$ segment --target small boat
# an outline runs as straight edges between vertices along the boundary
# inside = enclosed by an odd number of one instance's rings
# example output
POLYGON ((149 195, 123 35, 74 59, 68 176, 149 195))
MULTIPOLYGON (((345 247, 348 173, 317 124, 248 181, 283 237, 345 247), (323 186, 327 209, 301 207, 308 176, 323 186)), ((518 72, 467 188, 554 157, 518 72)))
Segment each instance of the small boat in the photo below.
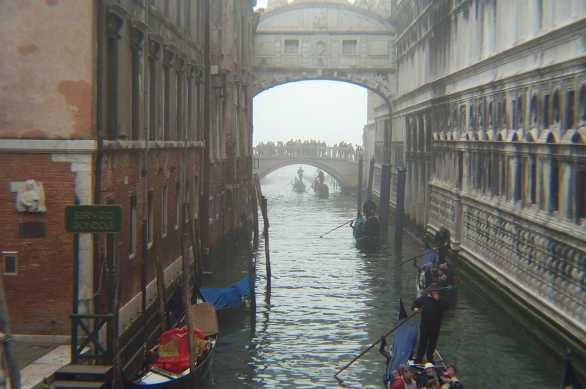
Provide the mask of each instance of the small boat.
POLYGON ((213 305, 218 315, 223 316, 233 313, 241 312, 241 307, 248 305, 251 293, 249 276, 247 274, 238 281, 227 287, 223 288, 217 288, 208 287, 199 289, 201 297, 207 302, 213 305))
POLYGON ((301 180, 296 177, 295 176, 295 181, 293 185, 293 190, 297 193, 304 193, 306 189, 305 185, 302 180, 301 180))
POLYGON ((185 328, 174 328, 162 334, 160 342, 149 351, 151 363, 145 365, 143 369, 131 379, 124 378, 124 388, 129 389, 157 389, 161 388, 178 389, 189 389, 207 377, 213 360, 218 339, 218 322, 215 310, 211 304, 205 303, 191 305, 193 321, 192 328, 197 328, 199 337, 195 336, 197 347, 202 352, 198 356, 195 366, 185 368, 179 371, 165 365, 165 361, 182 361, 185 365, 186 351, 185 344, 187 340, 185 336, 186 332, 185 328))
POLYGON ((419 329, 419 320, 415 319, 407 319, 407 314, 404 308, 402 301, 400 301, 399 322, 408 320, 400 326, 392 335, 390 346, 385 355, 387 359, 387 363, 383 379, 386 388, 392 377, 392 372, 402 365, 407 365, 416 348, 419 329))
MULTIPOLYGON (((414 363, 411 359, 416 350, 419 330, 419 319, 415 318, 408 318, 401 300, 400 303, 399 322, 405 321, 392 335, 390 346, 387 351, 381 349, 381 353, 383 353, 387 359, 386 367, 383 379, 386 388, 392 379, 392 372, 396 370, 401 366, 407 366, 415 371, 415 375, 424 374, 425 369, 425 365, 414 363)), ((434 365, 437 370, 446 370, 447 364, 437 348, 434 353, 434 365)))
POLYGON ((314 193, 318 195, 318 198, 328 198, 329 196, 329 189, 328 185, 324 183, 325 179, 325 177, 324 173, 320 170, 317 175, 314 179, 312 184, 312 188, 314 192, 314 193))
POLYGON ((360 249, 365 249, 365 250, 378 248, 380 241, 380 223, 376 216, 372 216, 365 220, 360 214, 355 221, 350 225, 353 229, 353 235, 356 242, 356 246, 360 249))

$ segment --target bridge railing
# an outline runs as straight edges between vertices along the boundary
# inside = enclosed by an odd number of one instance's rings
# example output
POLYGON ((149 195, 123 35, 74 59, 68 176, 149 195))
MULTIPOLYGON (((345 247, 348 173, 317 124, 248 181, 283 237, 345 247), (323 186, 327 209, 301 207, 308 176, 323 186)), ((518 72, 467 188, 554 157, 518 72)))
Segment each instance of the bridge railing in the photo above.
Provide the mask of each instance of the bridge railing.
POLYGON ((340 160, 353 162, 357 162, 362 154, 362 148, 359 146, 354 146, 350 144, 345 144, 330 146, 323 144, 306 144, 278 145, 269 143, 257 145, 254 149, 254 157, 259 159, 268 158, 285 158, 290 159, 309 158, 313 158, 329 160, 340 160))

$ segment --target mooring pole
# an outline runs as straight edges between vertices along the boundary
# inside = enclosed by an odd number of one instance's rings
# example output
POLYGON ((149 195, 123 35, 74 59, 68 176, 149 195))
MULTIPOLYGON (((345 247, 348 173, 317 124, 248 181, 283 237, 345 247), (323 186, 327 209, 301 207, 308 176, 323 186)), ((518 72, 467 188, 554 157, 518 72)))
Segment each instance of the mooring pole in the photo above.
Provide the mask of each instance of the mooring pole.
POLYGON ((13 353, 12 347, 13 342, 8 309, 5 293, 3 276, 4 262, 0 260, 0 264, 2 267, 2 271, 0 271, 0 332, 4 333, 0 337, 0 343, 2 346, 4 357, 4 364, 6 369, 7 377, 5 377, 10 383, 9 387, 12 389, 20 389, 21 385, 21 378, 18 363, 13 353))
POLYGON ((357 193, 357 217, 360 216, 361 212, 362 202, 362 195, 363 173, 363 166, 364 162, 362 156, 361 156, 358 162, 358 172, 357 193))
POLYGON ((381 168, 381 177, 380 200, 380 211, 381 223, 383 230, 386 230, 388 226, 389 214, 390 187, 390 175, 391 165, 384 163, 381 168))
POLYGON ((367 200, 371 200, 372 198, 373 184, 375 161, 372 157, 369 163, 368 179, 367 190, 367 200))
POLYGON ((270 256, 269 241, 269 230, 268 209, 267 200, 265 196, 261 196, 261 211, 263 215, 264 225, 263 233, 264 237, 264 245, 266 268, 267 286, 267 290, 271 290, 271 277, 272 279, 271 272, 270 256))
POLYGON ((395 243, 395 247, 397 258, 401 258, 402 250, 402 241, 404 218, 404 211, 405 189, 405 181, 406 169, 401 167, 397 169, 397 200, 395 214, 395 235, 394 239, 395 243))

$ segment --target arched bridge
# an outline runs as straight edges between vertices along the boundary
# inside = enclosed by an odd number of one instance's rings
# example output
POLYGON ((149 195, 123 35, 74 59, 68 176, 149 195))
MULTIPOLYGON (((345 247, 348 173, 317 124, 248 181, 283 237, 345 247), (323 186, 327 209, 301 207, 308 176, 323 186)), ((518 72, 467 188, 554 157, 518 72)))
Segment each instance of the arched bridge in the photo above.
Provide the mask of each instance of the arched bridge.
POLYGON ((272 87, 290 82, 305 80, 332 80, 352 83, 368 88, 388 100, 392 93, 392 78, 394 74, 394 30, 387 18, 351 4, 346 0, 296 0, 289 3, 285 1, 271 1, 275 5, 262 14, 257 27, 255 39, 255 94, 272 87))
POLYGON ((271 173, 281 168, 292 165, 310 165, 322 170, 336 179, 344 191, 356 189, 358 176, 358 159, 360 158, 361 150, 349 144, 344 144, 333 146, 328 146, 319 143, 309 144, 302 144, 276 145, 271 142, 267 144, 257 145, 254 150, 255 161, 253 164, 254 171, 261 179, 271 173))

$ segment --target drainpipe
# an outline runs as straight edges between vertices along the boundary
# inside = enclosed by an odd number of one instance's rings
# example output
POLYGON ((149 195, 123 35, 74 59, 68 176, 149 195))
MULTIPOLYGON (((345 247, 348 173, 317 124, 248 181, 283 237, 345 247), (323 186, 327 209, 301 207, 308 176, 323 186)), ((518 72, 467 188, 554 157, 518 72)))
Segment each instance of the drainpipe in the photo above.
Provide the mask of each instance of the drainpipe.
MULTIPOLYGON (((104 31, 104 25, 105 21, 103 0, 96 0, 97 29, 97 65, 96 80, 97 84, 96 99, 96 130, 97 146, 94 170, 94 204, 101 204, 101 186, 103 155, 103 134, 102 130, 103 108, 103 83, 104 79, 103 72, 104 31)), ((94 269, 96 272, 95 265, 99 257, 100 249, 100 234, 93 234, 93 247, 94 269)))
POLYGON ((203 112, 204 116, 203 130, 204 143, 202 181, 203 188, 201 197, 200 218, 201 245, 203 250, 207 251, 208 247, 209 233, 208 235, 209 223, 209 172, 210 168, 209 155, 210 108, 210 53, 210 5, 210 0, 203 0, 204 36, 204 90, 203 94, 204 102, 203 112))
MULTIPOLYGON (((145 105, 143 111, 144 134, 143 165, 141 173, 143 181, 143 203, 142 228, 142 252, 143 256, 141 266, 142 310, 143 317, 146 313, 147 307, 147 279, 148 247, 148 227, 149 195, 149 173, 148 175, 150 138, 149 129, 154 127, 149 122, 149 109, 146 108, 151 106, 150 101, 153 97, 149 95, 150 91, 147 76, 147 64, 150 52, 149 51, 150 47, 147 33, 144 38, 144 49, 143 56, 144 60, 143 73, 143 104, 145 105)), ((145 3, 145 23, 148 33, 149 23, 149 18, 151 10, 151 2, 150 0, 145 3)), ((144 317, 144 324, 146 328, 146 317, 144 317)))

